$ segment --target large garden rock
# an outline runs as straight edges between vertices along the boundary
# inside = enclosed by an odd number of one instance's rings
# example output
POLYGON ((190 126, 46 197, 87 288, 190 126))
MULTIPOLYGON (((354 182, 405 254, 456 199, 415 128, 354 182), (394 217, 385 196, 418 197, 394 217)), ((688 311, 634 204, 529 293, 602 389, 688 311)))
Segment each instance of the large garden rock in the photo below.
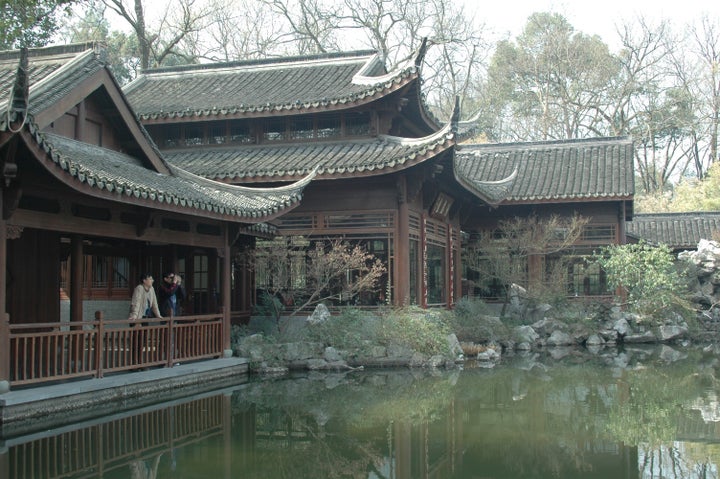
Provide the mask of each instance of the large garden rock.
POLYGON ((463 350, 457 337, 453 332, 446 337, 451 356, 454 358, 462 358, 464 355, 463 350))
POLYGON ((630 331, 630 325, 625 317, 620 317, 613 325, 612 329, 618 333, 621 337, 627 335, 630 331))
POLYGON ((330 319, 331 317, 331 313, 325 305, 321 303, 322 304, 318 304, 312 314, 307 318, 307 322, 312 325, 322 323, 330 319))
POLYGON ((519 343, 524 343, 531 344, 537 341, 540 337, 539 335, 533 327, 528 325, 522 325, 514 328, 512 334, 513 339, 519 343))
POLYGON ((626 335, 623 339, 624 343, 632 344, 645 343, 652 343, 657 342, 657 338, 652 331, 645 331, 647 332, 636 334, 630 334, 626 335))
POLYGON ((657 339, 662 342, 666 342, 681 338, 685 336, 688 332, 688 328, 678 325, 663 325, 658 328, 657 339))
POLYGON ((575 342, 569 334, 559 330, 554 330, 551 334, 547 341, 547 346, 565 346, 574 344, 575 342))

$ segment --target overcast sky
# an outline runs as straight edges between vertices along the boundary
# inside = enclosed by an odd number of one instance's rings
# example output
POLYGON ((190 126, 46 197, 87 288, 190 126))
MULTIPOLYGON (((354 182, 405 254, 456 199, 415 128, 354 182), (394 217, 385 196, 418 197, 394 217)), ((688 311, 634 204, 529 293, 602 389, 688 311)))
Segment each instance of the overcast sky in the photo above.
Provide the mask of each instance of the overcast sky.
POLYGON ((679 28, 700 18, 704 12, 720 21, 720 0, 603 0, 599 1, 579 0, 464 0, 468 10, 473 12, 477 21, 484 21, 488 27, 499 34, 508 32, 514 37, 521 31, 529 15, 539 11, 548 11, 563 14, 576 29, 584 33, 600 35, 607 44, 613 46, 616 25, 641 15, 650 20, 666 18, 679 28))

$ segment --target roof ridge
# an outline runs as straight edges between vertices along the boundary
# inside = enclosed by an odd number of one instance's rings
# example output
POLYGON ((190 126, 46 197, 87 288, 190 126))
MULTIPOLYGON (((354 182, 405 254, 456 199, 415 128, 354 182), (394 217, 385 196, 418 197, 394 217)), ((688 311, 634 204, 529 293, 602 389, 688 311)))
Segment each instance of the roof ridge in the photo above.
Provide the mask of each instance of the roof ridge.
MULTIPOLYGON (((93 41, 88 42, 83 42, 34 48, 28 48, 28 58, 52 56, 63 54, 76 54, 88 50, 95 50, 102 47, 101 42, 93 41)), ((16 59, 20 57, 20 49, 16 49, 14 50, 4 50, 0 51, 0 61, 16 59)))
POLYGON ((648 213, 633 213, 633 219, 637 218, 638 216, 642 217, 655 216, 676 216, 699 215, 720 215, 720 211, 688 211, 684 212, 670 212, 648 213))
POLYGON ((461 145, 460 152, 464 149, 483 149, 504 148, 521 149, 535 147, 544 147, 556 145, 561 146, 576 146, 583 143, 591 144, 592 143, 606 143, 627 141, 631 141, 632 137, 627 135, 619 136, 569 139, 521 142, 487 143, 480 143, 470 144, 466 143, 461 145))
POLYGON ((335 60, 341 58, 355 58, 370 57, 378 53, 374 50, 357 50, 346 52, 332 52, 320 54, 288 56, 247 60, 240 60, 224 62, 218 62, 160 67, 142 70, 141 75, 150 74, 169 73, 195 71, 208 71, 218 69, 222 69, 253 66, 262 66, 300 62, 330 60, 335 60))

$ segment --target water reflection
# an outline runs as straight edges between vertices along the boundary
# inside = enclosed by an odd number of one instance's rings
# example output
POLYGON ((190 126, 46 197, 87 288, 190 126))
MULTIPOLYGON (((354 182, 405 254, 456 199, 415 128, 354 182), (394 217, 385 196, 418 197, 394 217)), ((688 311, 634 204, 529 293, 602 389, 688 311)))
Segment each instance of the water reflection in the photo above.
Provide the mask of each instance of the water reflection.
POLYGON ((445 372, 413 371, 370 371, 341 374, 307 374, 292 378, 259 381, 185 400, 29 436, 5 439, 0 445, 0 478, 183 478, 198 477, 415 479, 420 478, 717 478, 720 455, 720 409, 718 403, 717 359, 698 352, 670 364, 663 350, 640 350, 589 358, 570 353, 560 361, 535 356, 516 358, 492 369, 474 368, 470 362, 463 371, 445 372))

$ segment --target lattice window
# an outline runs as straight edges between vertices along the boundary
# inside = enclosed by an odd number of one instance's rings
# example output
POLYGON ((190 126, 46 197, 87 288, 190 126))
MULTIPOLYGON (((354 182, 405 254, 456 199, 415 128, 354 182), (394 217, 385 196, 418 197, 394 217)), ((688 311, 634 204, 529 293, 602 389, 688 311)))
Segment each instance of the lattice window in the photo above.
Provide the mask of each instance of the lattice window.
POLYGON ((244 122, 235 122, 231 124, 230 135, 230 142, 238 144, 246 144, 255 143, 255 139, 253 135, 250 127, 248 123, 244 122))
POLYGON ((371 116, 369 112, 349 112, 345 114, 345 127, 346 135, 351 136, 366 136, 370 134, 371 116))
POLYGON ((337 115, 320 115, 317 120, 317 138, 323 139, 340 137, 342 131, 340 117, 337 115))
POLYGON ((290 133, 290 139, 298 139, 302 140, 314 138, 315 135, 313 122, 313 118, 308 116, 302 116, 291 120, 290 133))
POLYGON ((345 229, 352 228, 394 228, 393 213, 387 213, 373 213, 355 214, 333 215, 326 215, 326 227, 331 228, 341 228, 345 229))
POLYGON ((226 122, 216 122, 209 126, 208 138, 210 144, 223 144, 227 142, 226 127, 226 122))
POLYGON ((185 135, 184 142, 186 146, 196 146, 204 144, 204 130, 203 126, 199 125, 186 125, 185 128, 185 135))
POLYGON ((265 122, 265 127, 263 135, 264 140, 272 142, 273 141, 283 141, 286 137, 286 124, 285 119, 273 119, 265 122))

